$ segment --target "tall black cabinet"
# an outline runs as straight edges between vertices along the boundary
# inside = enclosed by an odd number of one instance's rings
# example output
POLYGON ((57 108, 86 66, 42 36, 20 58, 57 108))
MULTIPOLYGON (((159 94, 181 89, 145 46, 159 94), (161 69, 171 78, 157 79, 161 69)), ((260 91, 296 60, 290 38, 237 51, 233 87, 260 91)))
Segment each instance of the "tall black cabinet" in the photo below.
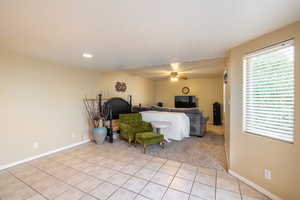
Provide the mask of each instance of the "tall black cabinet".
POLYGON ((216 101, 213 105, 213 125, 222 125, 221 116, 221 104, 217 102, 216 101))

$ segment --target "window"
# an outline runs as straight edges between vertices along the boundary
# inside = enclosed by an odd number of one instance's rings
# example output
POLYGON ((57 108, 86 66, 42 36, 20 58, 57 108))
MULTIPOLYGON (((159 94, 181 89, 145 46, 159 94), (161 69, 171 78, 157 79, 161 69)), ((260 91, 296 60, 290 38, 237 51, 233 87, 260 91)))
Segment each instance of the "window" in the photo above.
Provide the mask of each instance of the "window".
POLYGON ((294 49, 293 40, 289 40, 248 54, 244 57, 243 104, 243 132, 266 136, 290 142, 293 142, 294 122, 294 49))

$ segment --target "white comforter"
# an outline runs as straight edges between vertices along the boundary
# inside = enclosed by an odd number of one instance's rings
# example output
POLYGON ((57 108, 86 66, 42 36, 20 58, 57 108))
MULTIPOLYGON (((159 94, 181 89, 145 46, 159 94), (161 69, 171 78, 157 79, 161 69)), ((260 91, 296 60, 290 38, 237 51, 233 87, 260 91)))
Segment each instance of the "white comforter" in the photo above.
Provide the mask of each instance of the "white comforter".
POLYGON ((167 121, 171 123, 172 124, 171 126, 167 128, 161 129, 161 133, 163 133, 169 139, 177 140, 181 140, 186 137, 189 137, 190 129, 190 122, 188 117, 183 113, 169 112, 149 111, 143 111, 145 112, 141 112, 143 121, 149 122, 156 121, 167 121))

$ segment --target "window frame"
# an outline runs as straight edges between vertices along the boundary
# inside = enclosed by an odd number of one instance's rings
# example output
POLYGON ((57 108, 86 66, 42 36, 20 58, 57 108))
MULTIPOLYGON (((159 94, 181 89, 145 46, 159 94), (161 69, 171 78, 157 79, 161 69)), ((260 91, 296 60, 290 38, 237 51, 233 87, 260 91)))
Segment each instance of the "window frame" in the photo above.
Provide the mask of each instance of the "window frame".
POLYGON ((296 110, 296 77, 296 54, 295 41, 293 37, 289 39, 281 42, 275 43, 265 47, 250 52, 245 54, 242 59, 243 64, 242 69, 243 71, 242 82, 242 132, 245 134, 249 134, 264 137, 269 139, 278 140, 282 142, 284 142, 293 144, 295 140, 295 128, 296 122, 295 124, 296 110), (294 76, 293 85, 293 89, 294 93, 293 102, 294 103, 293 110, 293 128, 292 135, 291 139, 287 138, 282 138, 276 137, 270 134, 265 134, 253 131, 248 131, 246 127, 247 119, 246 108, 247 110, 246 103, 247 93, 246 89, 247 85, 247 66, 248 68, 247 60, 249 57, 256 56, 268 53, 273 51, 280 50, 282 46, 291 46, 294 48, 293 55, 294 59, 293 60, 293 78, 294 76))

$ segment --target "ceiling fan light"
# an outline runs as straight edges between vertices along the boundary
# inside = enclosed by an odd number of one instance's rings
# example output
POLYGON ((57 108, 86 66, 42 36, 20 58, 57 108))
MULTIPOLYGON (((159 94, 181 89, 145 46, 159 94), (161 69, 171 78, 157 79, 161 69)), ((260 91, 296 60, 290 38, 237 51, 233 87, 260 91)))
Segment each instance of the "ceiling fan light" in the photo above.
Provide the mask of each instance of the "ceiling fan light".
POLYGON ((176 71, 180 68, 179 67, 180 63, 178 62, 174 62, 176 63, 172 63, 170 64, 173 70, 176 71))
POLYGON ((176 82, 174 81, 178 81, 178 77, 170 77, 170 80, 176 82))
POLYGON ((81 55, 85 58, 92 58, 94 56, 92 54, 88 53, 84 53, 81 55))

